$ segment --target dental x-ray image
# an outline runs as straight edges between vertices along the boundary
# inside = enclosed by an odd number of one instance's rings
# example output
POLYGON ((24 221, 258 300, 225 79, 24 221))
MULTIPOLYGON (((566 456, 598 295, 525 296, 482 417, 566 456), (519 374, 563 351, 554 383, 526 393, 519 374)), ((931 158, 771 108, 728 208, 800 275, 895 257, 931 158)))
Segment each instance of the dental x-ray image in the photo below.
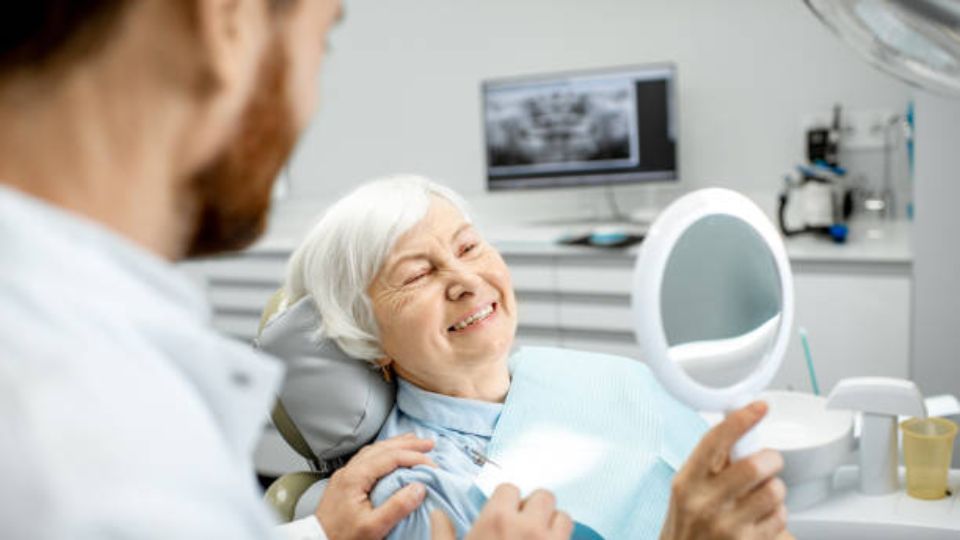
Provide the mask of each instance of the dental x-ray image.
POLYGON ((640 160, 636 115, 636 96, 633 81, 620 77, 613 79, 576 80, 551 83, 536 86, 524 85, 496 89, 486 94, 485 111, 489 173, 493 176, 615 168, 636 165, 640 160))

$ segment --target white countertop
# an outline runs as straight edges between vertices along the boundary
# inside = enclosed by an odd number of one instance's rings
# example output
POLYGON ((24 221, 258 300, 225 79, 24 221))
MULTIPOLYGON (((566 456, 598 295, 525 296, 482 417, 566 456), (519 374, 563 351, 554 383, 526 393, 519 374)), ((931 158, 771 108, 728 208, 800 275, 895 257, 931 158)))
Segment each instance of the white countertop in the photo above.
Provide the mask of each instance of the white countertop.
MULTIPOLYGON (((903 221, 884 222, 870 225, 854 221, 850 226, 850 234, 846 243, 838 244, 825 237, 806 234, 787 239, 785 243, 790 259, 795 262, 827 262, 909 264, 913 261, 910 246, 910 223, 903 221)), ((579 246, 568 246, 557 244, 556 239, 576 229, 576 227, 542 226, 518 226, 501 225, 483 228, 487 236, 504 254, 562 255, 588 255, 595 256, 600 253, 614 255, 633 255, 640 246, 634 246, 624 250, 579 246)))
MULTIPOLYGON (((833 492, 829 498, 808 509, 791 512, 788 518, 788 529, 800 540, 808 538, 868 538, 878 540, 897 540, 907 538, 914 540, 924 540, 955 539, 960 537, 960 505, 958 501, 958 488, 960 484, 960 470, 950 470, 948 484, 953 494, 942 499, 929 501, 909 497, 903 488, 887 495, 867 496, 858 493, 856 488, 859 477, 857 466, 842 466, 835 472, 833 492)), ((899 467, 900 485, 904 486, 904 468, 899 467)))
MULTIPOLYGON (((800 235, 786 240, 787 251, 791 261, 799 263, 855 263, 912 264, 912 254, 910 246, 910 223, 903 221, 881 222, 870 225, 853 221, 850 226, 850 236, 845 244, 834 244, 829 238, 811 235, 800 235)), ((479 219, 480 226, 486 236, 505 255, 584 256, 595 256, 602 254, 613 256, 634 256, 638 246, 623 249, 560 245, 555 241, 565 234, 587 229, 587 225, 538 225, 487 223, 479 219)), ((287 235, 268 234, 248 250, 251 254, 287 254, 293 250, 300 239, 287 235)))
POLYGON ((912 263, 912 252, 910 246, 910 223, 903 221, 885 222, 869 225, 854 221, 850 226, 850 234, 846 244, 837 244, 824 237, 808 235, 801 235, 787 240, 786 244, 789 257, 794 261, 813 262, 851 262, 912 263))

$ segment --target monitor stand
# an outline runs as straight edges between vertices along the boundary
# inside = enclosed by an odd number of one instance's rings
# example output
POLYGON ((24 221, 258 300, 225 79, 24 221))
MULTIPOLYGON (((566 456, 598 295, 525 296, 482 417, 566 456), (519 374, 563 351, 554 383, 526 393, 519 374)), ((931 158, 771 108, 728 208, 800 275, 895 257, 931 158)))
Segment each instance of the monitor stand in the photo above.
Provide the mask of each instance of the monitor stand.
POLYGON ((624 213, 616 201, 612 185, 606 184, 604 188, 604 196, 608 212, 604 215, 587 217, 562 218, 540 221, 530 224, 535 226, 558 227, 567 227, 571 229, 581 229, 621 227, 632 232, 644 232, 648 229, 652 222, 649 212, 637 212, 632 214, 624 213))

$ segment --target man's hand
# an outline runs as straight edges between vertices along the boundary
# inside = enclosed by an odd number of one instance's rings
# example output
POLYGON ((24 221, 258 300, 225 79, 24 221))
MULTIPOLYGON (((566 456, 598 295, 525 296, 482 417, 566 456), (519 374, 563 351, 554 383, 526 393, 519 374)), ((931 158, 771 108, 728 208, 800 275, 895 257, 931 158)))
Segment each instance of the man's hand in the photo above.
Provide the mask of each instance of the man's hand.
POLYGON ((410 484, 398 491, 377 508, 373 507, 368 495, 379 479, 400 467, 412 467, 418 465, 436 466, 425 454, 433 448, 434 442, 428 439, 420 439, 409 433, 364 447, 342 468, 333 474, 316 511, 317 516, 329 540, 381 540, 399 522, 419 506, 425 497, 425 487, 420 484, 410 484))
MULTIPOLYGON (((497 487, 464 540, 506 540, 510 539, 523 540, 569 540, 573 527, 573 522, 566 513, 557 511, 555 497, 547 491, 538 490, 521 502, 519 489, 509 484, 503 484, 497 487)), ((431 540, 455 540, 456 534, 453 525, 442 510, 434 510, 431 514, 431 540)))
MULTIPOLYGON (((767 405, 761 402, 756 402, 729 415, 704 436, 684 466, 674 478, 669 511, 661 533, 661 540, 683 540, 697 538, 773 539, 784 533, 787 514, 783 503, 786 490, 784 483, 775 476, 783 467, 782 455, 772 450, 763 450, 731 464, 729 460, 730 450, 734 443, 767 413, 767 405)), ((791 538, 787 532, 781 538, 791 538)))

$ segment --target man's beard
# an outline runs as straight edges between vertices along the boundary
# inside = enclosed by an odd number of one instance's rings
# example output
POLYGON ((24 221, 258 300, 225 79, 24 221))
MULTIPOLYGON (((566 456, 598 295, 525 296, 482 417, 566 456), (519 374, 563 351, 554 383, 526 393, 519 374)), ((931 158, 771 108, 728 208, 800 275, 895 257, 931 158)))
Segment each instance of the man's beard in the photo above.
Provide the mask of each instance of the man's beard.
POLYGON ((242 249, 258 238, 265 230, 273 183, 294 148, 296 141, 296 131, 286 85, 288 66, 282 45, 278 39, 273 41, 264 57, 253 92, 241 119, 236 133, 214 159, 188 180, 185 194, 191 228, 187 232, 185 256, 190 257, 203 256, 242 249))

